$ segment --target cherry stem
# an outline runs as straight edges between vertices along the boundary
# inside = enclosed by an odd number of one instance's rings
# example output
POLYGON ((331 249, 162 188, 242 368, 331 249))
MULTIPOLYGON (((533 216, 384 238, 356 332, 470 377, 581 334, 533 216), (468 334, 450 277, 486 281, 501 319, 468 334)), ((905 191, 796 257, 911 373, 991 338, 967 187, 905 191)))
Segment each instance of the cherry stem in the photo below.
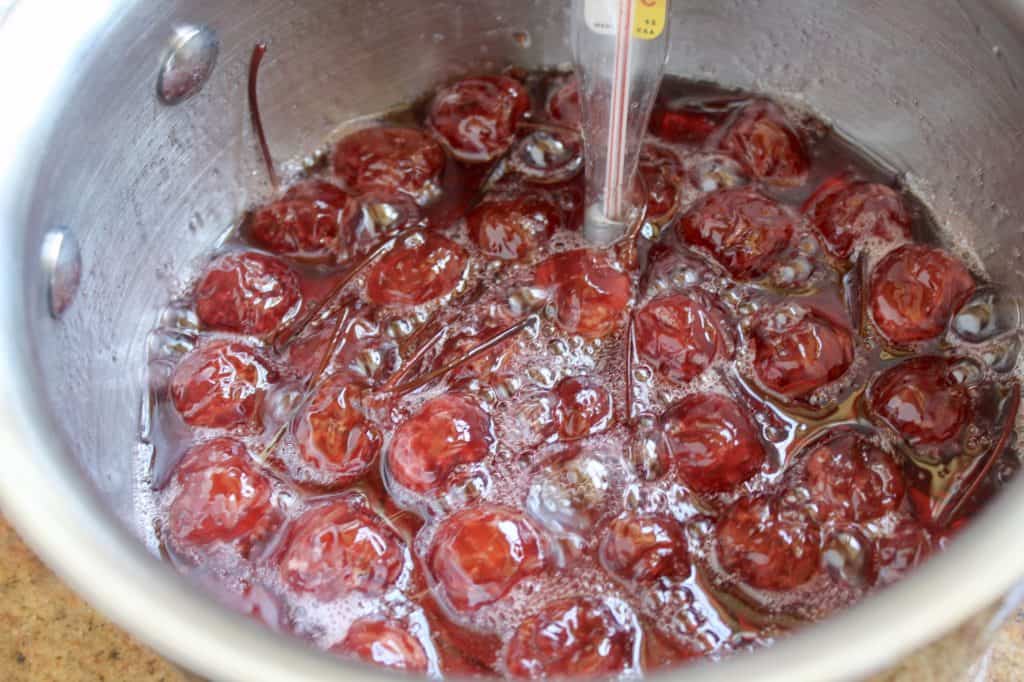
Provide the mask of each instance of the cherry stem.
POLYGON ((448 333, 449 327, 443 326, 419 347, 411 357, 393 374, 387 380, 380 390, 385 393, 390 392, 400 381, 404 380, 409 373, 414 368, 427 352, 444 338, 448 333))
POLYGON ((261 63, 267 49, 266 43, 258 43, 254 46, 251 56, 248 78, 248 103, 251 125, 257 137, 269 180, 275 190, 279 187, 280 183, 276 169, 271 156, 261 117, 257 91, 257 82, 261 63))
POLYGON ((631 312, 627 329, 627 341, 625 371, 626 375, 624 384, 625 386, 625 403, 626 423, 630 426, 633 422, 633 371, 635 350, 636 348, 634 323, 635 317, 631 312))

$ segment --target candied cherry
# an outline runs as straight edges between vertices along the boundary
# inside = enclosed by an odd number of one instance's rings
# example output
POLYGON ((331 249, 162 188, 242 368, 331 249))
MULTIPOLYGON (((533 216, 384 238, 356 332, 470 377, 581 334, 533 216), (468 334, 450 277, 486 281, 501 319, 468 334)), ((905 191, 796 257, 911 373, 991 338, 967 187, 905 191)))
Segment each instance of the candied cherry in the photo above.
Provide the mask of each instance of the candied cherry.
POLYGON ((498 601, 523 579, 540 571, 543 567, 544 554, 541 538, 531 523, 515 510, 493 505, 483 505, 462 510, 444 520, 438 528, 429 549, 429 565, 431 573, 441 587, 448 602, 457 612, 468 612, 498 601))
POLYGON ((362 210, 357 200, 339 188, 327 182, 315 180, 300 183, 287 190, 283 197, 253 212, 248 228, 249 234, 257 244, 275 253, 297 257, 322 258, 334 253, 341 255, 345 244, 350 241, 362 217, 362 210))
POLYGON ((760 383, 776 394, 794 399, 805 398, 816 390, 841 377, 850 367, 854 358, 854 342, 852 334, 845 326, 835 323, 819 311, 801 306, 787 306, 770 312, 763 316, 755 327, 753 335, 755 353, 754 370, 760 383))
POLYGON ((778 255, 789 245, 794 232, 795 217, 790 210, 756 190, 748 187, 721 190, 708 195, 684 215, 678 227, 681 236, 685 242, 703 248, 735 278, 743 280, 753 279, 764 275, 774 263, 778 255))
POLYGON ((377 262, 368 273, 366 281, 366 295, 371 302, 381 305, 419 305, 444 296, 453 291, 463 276, 468 260, 468 254, 461 246, 448 239, 432 233, 419 233, 403 240, 377 262))
POLYGON ((646 190, 647 219, 658 224, 668 222, 674 215, 680 202, 680 185, 688 176, 678 155, 671 148, 647 142, 642 146, 637 169, 646 190))
POLYGON ((352 623, 344 639, 331 648, 331 652, 346 657, 353 657, 364 662, 412 673, 426 673, 428 668, 428 657, 421 642, 417 639, 400 623, 383 618, 370 616, 361 618, 352 623))
POLYGON ((591 378, 582 376, 563 379, 553 390, 558 400, 555 410, 555 422, 560 438, 567 440, 577 439, 605 430, 613 419, 613 406, 611 397, 605 388, 591 378))
POLYGON ((609 525, 601 539, 598 552, 602 563, 606 569, 616 576, 626 581, 641 584, 650 583, 660 578, 684 578, 690 574, 690 565, 685 536, 679 523, 670 517, 657 514, 630 514, 616 519, 609 525))
POLYGON ((379 596, 396 583, 405 565, 405 548, 400 538, 357 496, 349 495, 311 507, 295 521, 280 559, 279 568, 283 582, 297 592, 311 595, 321 601, 331 601, 352 591, 379 596))
POLYGON ((425 132, 417 129, 385 126, 366 128, 355 132, 342 139, 335 148, 333 158, 334 172, 350 188, 360 193, 375 192, 404 194, 413 198, 421 205, 426 203, 439 192, 438 179, 446 160, 441 146, 425 132))
POLYGON ((583 143, 581 135, 576 131, 557 128, 539 128, 522 137, 514 146, 507 157, 510 167, 529 184, 555 185, 567 182, 577 175, 583 166, 583 143))
POLYGON ((750 420, 741 406, 729 397, 713 393, 690 394, 668 408, 661 419, 663 441, 669 459, 675 466, 678 476, 691 488, 700 493, 711 493, 728 491, 757 473, 765 459, 764 449, 750 420))
POLYGON ((773 591, 790 590, 807 582, 819 572, 821 538, 819 528, 798 509, 786 507, 780 499, 764 495, 740 498, 722 515, 716 525, 714 538, 719 563, 725 571, 754 588, 773 591))
POLYGON ((909 517, 902 517, 890 531, 879 534, 876 540, 871 554, 870 577, 877 586, 890 584, 901 578, 933 552, 934 544, 929 532, 917 521, 909 517))
POLYGON ((274 257, 254 252, 241 252, 222 255, 208 266, 195 291, 197 317, 204 326, 214 330, 259 335, 271 332, 296 311, 302 300, 298 276, 288 265, 274 257))
POLYGON ((438 91, 429 107, 428 124, 440 137, 454 156, 461 161, 475 163, 490 161, 507 151, 514 139, 516 126, 530 108, 530 99, 525 87, 517 80, 503 76, 486 76, 464 79, 438 91))
POLYGON ((652 113, 649 127, 652 134, 668 142, 690 144, 703 142, 717 129, 717 122, 715 117, 695 109, 686 107, 658 106, 652 113))
POLYGON ((176 471, 175 478, 180 487, 171 503, 168 519, 171 538, 178 547, 195 548, 220 543, 235 543, 245 555, 254 542, 263 539, 280 524, 281 516, 271 502, 272 490, 270 480, 253 466, 245 446, 235 439, 222 437, 192 447, 183 457, 176 471))
POLYGON ((487 455, 493 438, 490 417, 472 399, 455 394, 446 394, 427 401, 418 411, 399 426, 394 435, 387 456, 388 468, 395 481, 406 488, 421 493, 443 487, 457 466, 480 461, 487 455))
POLYGON ((523 621, 516 630, 508 644, 505 661, 507 671, 511 677, 535 679, 545 678, 610 676, 632 667, 636 637, 635 627, 601 599, 590 597, 581 597, 559 600, 548 604, 539 612, 523 621))
POLYGON ((277 374, 256 349, 245 343, 233 341, 215 340, 196 347, 181 359, 173 372, 170 389, 172 401, 186 423, 194 427, 223 428, 258 426, 261 422, 261 410, 268 388, 277 378, 277 374))
POLYGON ((870 280, 870 306, 874 323, 888 340, 896 344, 904 344, 932 339, 944 331, 953 315, 973 294, 975 286, 971 274, 961 262, 940 249, 922 244, 906 244, 887 254, 876 266, 870 280))
POLYGON ((887 370, 875 379, 869 390, 869 407, 875 416, 899 433, 912 445, 938 444, 957 438, 972 415, 972 403, 967 387, 956 381, 953 372, 954 361, 936 356, 923 356, 913 358, 887 370))
POLYGON ((587 249, 579 249, 558 254, 546 260, 537 267, 534 285, 551 293, 556 311, 556 323, 566 332, 578 334, 588 338, 597 338, 605 336, 621 326, 623 312, 631 297, 631 280, 627 274, 615 268, 605 254, 587 249))
POLYGON ((531 193, 518 196, 513 198, 486 200, 478 205, 466 216, 467 226, 471 237, 485 255, 505 260, 522 260, 531 254, 556 230, 562 226, 562 215, 558 206, 549 199, 542 196, 536 196, 531 193))
POLYGON ((574 77, 569 77, 557 89, 552 92, 547 101, 546 110, 553 121, 571 126, 578 126, 581 120, 581 106, 578 80, 574 77))
POLYGON ((720 142, 719 148, 744 164, 754 176, 766 183, 783 186, 800 186, 806 179, 810 163, 804 143, 801 137, 788 120, 783 110, 776 104, 762 100, 749 103, 739 111, 720 142))
POLYGON ((803 213, 817 229, 824 239, 826 248, 836 257, 848 258, 855 244, 867 238, 874 237, 889 241, 899 241, 910 239, 910 215, 898 193, 885 185, 854 180, 845 175, 827 179, 804 204, 803 213))
POLYGON ((688 383, 702 373, 720 356, 727 356, 730 352, 730 346, 724 331, 724 320, 719 310, 693 296, 684 294, 672 294, 652 300, 637 312, 635 318, 635 334, 637 351, 640 357, 662 376, 678 384, 688 383))
POLYGON ((838 429, 814 445, 804 460, 806 485, 813 501, 825 517, 844 521, 861 522, 873 520, 897 508, 904 498, 905 484, 901 470, 890 456, 864 436, 851 429, 838 429))

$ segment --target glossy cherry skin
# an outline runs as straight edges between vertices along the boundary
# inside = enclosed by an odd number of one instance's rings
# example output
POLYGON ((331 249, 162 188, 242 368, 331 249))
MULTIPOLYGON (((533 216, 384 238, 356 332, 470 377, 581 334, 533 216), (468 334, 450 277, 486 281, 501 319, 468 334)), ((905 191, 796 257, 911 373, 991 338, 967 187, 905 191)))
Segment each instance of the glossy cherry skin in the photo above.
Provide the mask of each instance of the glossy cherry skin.
POLYGON ((428 125, 444 142, 454 157, 464 162, 477 163, 493 160, 505 152, 513 141, 517 125, 530 107, 529 96, 524 86, 517 80, 502 75, 463 79, 437 92, 429 108, 428 125))
POLYGON ((480 461, 488 454, 493 438, 490 418, 473 399, 456 394, 446 394, 427 401, 421 408, 398 427, 388 450, 387 463, 391 475, 398 484, 415 492, 422 493, 443 487, 456 467, 480 461))
POLYGON ((575 77, 569 78, 549 96, 546 108, 551 119, 562 124, 575 127, 581 122, 581 106, 578 82, 575 77))
POLYGON ((792 399, 805 398, 815 391, 840 378, 850 367, 854 358, 854 340, 850 330, 816 311, 802 306, 775 309, 764 315, 754 330, 753 336, 755 353, 754 369, 760 383, 774 393, 792 399))
POLYGON ((534 284, 549 293, 555 307, 557 324, 564 331, 590 338, 599 338, 607 335, 621 326, 624 310, 631 298, 631 281, 627 274, 615 268, 605 254, 587 249, 579 249, 558 254, 546 260, 537 267, 534 284))
POLYGON ((352 591, 374 596, 381 595, 393 586, 400 576, 405 565, 405 547, 398 535, 356 495, 346 495, 311 507, 294 522, 279 560, 279 569, 283 582, 296 592, 310 595, 321 601, 331 601, 352 591))
POLYGON ((642 147, 638 165, 638 171, 645 187, 646 195, 647 219, 659 224, 667 222, 674 216, 679 207, 680 184, 688 177, 681 159, 671 148, 646 142, 642 147))
POLYGON ((967 388, 954 380, 952 373, 953 360, 934 356, 921 356, 913 358, 887 370, 877 377, 869 388, 868 398, 870 410, 875 417, 898 432, 912 445, 943 443, 957 438, 971 417, 972 402, 967 388))
POLYGON ((483 505, 461 510, 445 519, 438 528, 429 549, 429 567, 445 598, 452 608, 460 612, 470 612, 499 600, 523 579, 540 571, 544 564, 544 549, 539 533, 520 513, 509 508, 493 505, 483 505))
POLYGON ((356 227, 362 216, 360 204, 355 198, 334 185, 320 180, 308 180, 293 186, 279 199, 254 211, 247 227, 249 235, 258 245, 274 253, 302 258, 319 259, 335 254, 344 255, 346 250, 344 246, 353 239, 356 227))
POLYGON ((787 507, 780 499, 764 495, 739 498, 721 517, 716 525, 714 539, 719 563, 726 572, 756 589, 776 591, 793 589, 805 583, 820 571, 821 539, 818 527, 799 510, 787 507))
POLYGON ((885 185, 855 180, 847 176, 837 176, 825 180, 803 206, 803 213, 823 237, 826 248, 836 257, 847 258, 855 246, 868 238, 875 238, 889 242, 910 240, 910 214, 898 193, 885 185))
POLYGON ((575 440, 605 430, 613 420, 613 406, 611 396, 600 383, 587 377, 570 377, 562 380, 555 388, 554 392, 558 400, 555 409, 555 423, 560 437, 564 440, 575 440))
POLYGON ((196 313, 203 326, 209 329, 243 334, 262 335, 277 329, 284 320, 295 313, 302 300, 298 276, 286 263, 272 256, 249 251, 225 254, 214 260, 207 268, 195 291, 196 313))
POLYGON ((723 328, 724 320, 720 310, 694 296, 683 294, 672 294, 652 300, 636 313, 634 330, 637 352, 641 358, 662 376, 676 384, 686 384, 701 374, 719 357, 729 357, 731 350, 723 328))
POLYGON ((426 674, 428 667, 428 657, 422 644, 400 623, 379 617, 370 616, 361 618, 352 623, 344 639, 331 648, 331 652, 346 657, 353 657, 364 662, 410 673, 426 674))
POLYGON ((804 183, 810 166, 810 161, 803 141, 780 107, 764 100, 750 103, 738 112, 720 142, 720 149, 729 154, 745 165, 753 176, 769 184, 784 186, 798 186, 804 183))
POLYGON ((616 519, 606 528, 599 545, 599 555, 602 565, 613 575, 629 584, 649 584, 660 578, 687 578, 691 570, 686 539, 680 524, 671 517, 657 514, 627 514, 616 519))
POLYGON ((487 200, 476 206, 466 217, 469 234, 481 251, 488 256, 505 260, 522 260, 535 251, 537 247, 546 241, 554 231, 561 227, 563 221, 561 211, 558 206, 546 198, 530 193, 507 199, 487 200))
POLYGON ((713 493, 731 490, 757 473, 765 460, 765 452, 752 423, 740 405, 727 396, 713 393, 698 393, 689 395, 668 408, 661 418, 663 441, 667 456, 679 476, 687 486, 700 493, 713 493))
POLYGON ((753 188, 743 187, 717 191, 707 196, 683 216, 678 227, 680 235, 685 242, 704 249, 734 277, 741 280, 755 279, 766 274, 780 253, 789 245, 794 232, 795 217, 791 211, 753 188))
POLYGON ((447 295, 453 291, 463 276, 468 260, 468 255, 464 249, 453 241, 432 233, 420 233, 404 239, 372 266, 366 278, 366 296, 371 302, 381 305, 419 305, 447 295))
POLYGON ((879 262, 872 274, 870 282, 870 308, 873 320, 881 333, 893 344, 906 344, 935 338, 945 330, 951 318, 974 292, 974 281, 969 271, 961 262, 940 249, 920 244, 908 244, 894 250, 879 262))
POLYGON ((696 110, 684 108, 676 108, 656 107, 651 116, 650 127, 651 133, 667 142, 689 144, 700 143, 706 140, 717 128, 717 122, 714 117, 696 110))
POLYGON ((931 554, 936 545, 926 529, 913 518, 903 517, 891 531, 878 535, 871 554, 871 563, 869 569, 869 579, 878 586, 890 584, 903 577, 931 554))
POLYGON ((171 378, 170 393, 175 407, 186 423, 195 427, 220 428, 252 427, 261 424, 261 410, 268 388, 277 378, 277 373, 254 347, 242 342, 215 340, 200 345, 185 355, 178 363, 171 378))
POLYGON ((618 615, 601 599, 589 597, 580 597, 555 601, 548 604, 536 614, 523 621, 512 636, 506 651, 505 666, 509 675, 516 678, 536 679, 545 678, 610 676, 625 670, 633 665, 635 640, 637 636, 633 625, 621 621, 618 615))
POLYGON ((361 193, 405 194, 421 204, 427 203, 438 192, 438 179, 444 167, 445 157, 441 146, 424 131, 411 128, 389 127, 372 127, 357 131, 343 138, 335 147, 333 159, 334 172, 352 190, 361 193))

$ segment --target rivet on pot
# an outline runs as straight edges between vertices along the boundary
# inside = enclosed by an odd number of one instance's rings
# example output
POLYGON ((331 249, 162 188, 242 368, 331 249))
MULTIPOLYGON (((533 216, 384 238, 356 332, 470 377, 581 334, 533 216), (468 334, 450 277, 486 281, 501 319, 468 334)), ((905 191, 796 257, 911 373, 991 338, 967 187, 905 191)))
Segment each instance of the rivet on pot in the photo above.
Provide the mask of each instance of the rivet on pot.
POLYGON ((41 256, 42 269, 47 281, 49 310, 52 317, 57 320, 70 305, 78 289, 81 273, 81 256, 77 240, 72 232, 66 227, 56 227, 47 232, 42 241, 41 256))
POLYGON ((172 37, 158 76, 157 93, 162 102, 169 105, 175 105, 190 98, 200 91, 213 71, 219 49, 219 42, 214 31, 206 26, 183 25, 176 28, 172 37))

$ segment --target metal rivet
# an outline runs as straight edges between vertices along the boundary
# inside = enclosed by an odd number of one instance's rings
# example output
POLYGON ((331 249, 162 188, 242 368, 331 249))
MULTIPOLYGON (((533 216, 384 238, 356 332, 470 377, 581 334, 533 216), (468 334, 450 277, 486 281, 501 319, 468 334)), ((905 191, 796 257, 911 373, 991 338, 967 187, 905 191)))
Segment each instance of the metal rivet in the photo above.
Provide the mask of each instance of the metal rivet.
POLYGON ((176 28, 172 37, 159 74, 157 85, 157 94, 162 102, 169 105, 174 105, 188 99, 200 91, 213 71, 219 49, 219 42, 214 31, 206 26, 185 25, 176 28))
POLYGON ((77 240, 72 232, 67 227, 58 227, 47 232, 42 241, 41 256, 42 268, 47 281, 50 314, 55 319, 59 318, 70 305, 78 289, 81 275, 81 255, 77 240))

